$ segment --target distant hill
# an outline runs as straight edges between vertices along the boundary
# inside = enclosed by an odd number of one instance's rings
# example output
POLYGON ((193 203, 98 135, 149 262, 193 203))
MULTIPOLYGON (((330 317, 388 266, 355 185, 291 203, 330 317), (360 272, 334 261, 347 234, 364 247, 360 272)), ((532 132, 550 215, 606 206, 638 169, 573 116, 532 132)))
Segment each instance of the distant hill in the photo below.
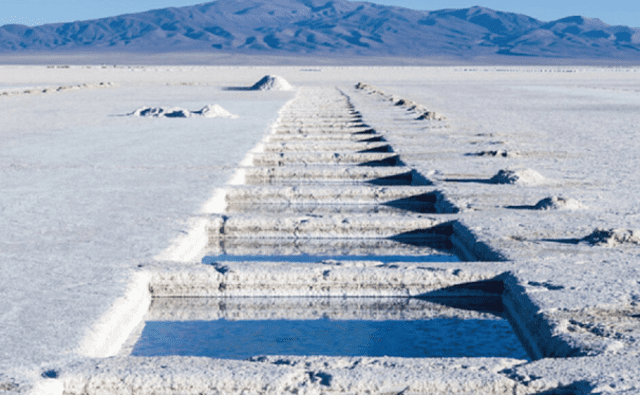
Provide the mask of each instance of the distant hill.
POLYGON ((456 10, 422 11, 342 0, 219 0, 199 5, 177 8, 168 8, 95 20, 37 26, 7 25, 0 27, 0 53, 11 54, 47 52, 142 52, 146 53, 175 52, 269 54, 316 56, 374 56, 472 58, 499 55, 589 59, 602 58, 640 60, 640 29, 623 26, 610 26, 598 20, 575 16, 547 23, 524 15, 496 11, 481 7, 456 10))

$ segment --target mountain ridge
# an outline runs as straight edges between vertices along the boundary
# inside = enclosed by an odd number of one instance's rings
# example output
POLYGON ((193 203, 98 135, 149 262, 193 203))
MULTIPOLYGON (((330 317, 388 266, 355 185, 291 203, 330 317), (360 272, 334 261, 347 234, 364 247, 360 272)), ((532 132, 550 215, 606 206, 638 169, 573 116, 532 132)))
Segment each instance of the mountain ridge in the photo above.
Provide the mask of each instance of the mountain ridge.
POLYGON ((220 0, 191 6, 166 8, 93 20, 51 24, 32 27, 21 25, 5 25, 0 27, 0 54, 79 52, 130 52, 135 53, 198 52, 308 56, 365 56, 474 58, 501 55, 525 57, 640 60, 640 29, 623 26, 610 26, 599 20, 575 15, 547 23, 522 14, 498 11, 478 6, 462 9, 448 9, 433 11, 419 11, 406 8, 340 0, 220 0))

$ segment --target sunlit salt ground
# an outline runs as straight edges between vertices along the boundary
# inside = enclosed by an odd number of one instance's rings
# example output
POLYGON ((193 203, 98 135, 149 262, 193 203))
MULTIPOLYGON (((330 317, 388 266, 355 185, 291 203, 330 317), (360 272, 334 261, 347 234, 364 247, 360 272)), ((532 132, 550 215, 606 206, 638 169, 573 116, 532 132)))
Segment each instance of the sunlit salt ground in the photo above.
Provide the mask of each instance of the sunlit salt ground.
MULTIPOLYGON (((1 66, 0 85, 15 87, 50 87, 113 82, 114 87, 45 94, 0 97, 0 210, 3 225, 0 229, 0 348, 0 388, 15 382, 29 384, 41 379, 43 367, 62 368, 79 360, 115 356, 131 332, 147 315, 148 281, 141 276, 174 241, 189 232, 216 188, 225 187, 248 151, 261 141, 284 104, 295 96, 292 92, 227 91, 225 87, 250 86, 266 74, 280 74, 295 86, 338 86, 357 100, 356 106, 379 131, 389 131, 389 141, 405 163, 444 187, 447 196, 462 210, 470 229, 518 258, 512 262, 527 293, 534 292, 540 311, 577 311, 601 305, 624 309, 637 299, 637 273, 632 271, 634 246, 618 249, 574 246, 589 253, 585 257, 543 239, 583 238, 597 228, 638 228, 640 89, 640 73, 579 67, 576 73, 539 73, 537 67, 520 67, 507 73, 488 67, 465 72, 463 68, 377 67, 322 67, 322 72, 307 73, 304 67, 216 67, 168 66, 49 69, 45 67, 1 66), (369 82, 387 92, 415 101, 447 116, 448 127, 428 126, 399 115, 376 120, 374 116, 389 114, 390 106, 351 89, 359 81, 369 82), (236 119, 148 119, 120 116, 143 106, 196 108, 216 102, 240 118, 236 119), (542 187, 447 181, 453 179, 487 180, 500 170, 516 166, 534 169, 548 180, 542 187), (588 209, 577 211, 538 211, 507 208, 532 205, 549 195, 579 199, 588 209), (473 153, 498 150, 521 153, 512 157, 467 156, 473 153), (550 255, 543 259, 536 254, 538 246, 550 255)), ((150 321, 232 321, 228 315, 198 317, 154 317, 150 321)), ((336 320, 373 321, 371 316, 331 317, 336 320)), ((567 327, 557 327, 559 338, 578 335, 567 327)), ((637 360, 610 366, 638 367, 637 360)), ((601 333, 623 333, 605 326, 601 333)), ((558 376, 570 365, 558 365, 558 376)), ((527 377, 541 376, 539 372, 528 372, 527 377)), ((587 327, 602 328, 592 320, 587 327)), ((638 377, 635 371, 623 377, 638 377)))
MULTIPOLYGON (((214 320, 147 321, 141 335, 132 352, 132 356, 201 356, 226 359, 243 359, 260 355, 295 355, 352 356, 424 358, 447 357, 503 357, 527 359, 527 355, 508 322, 497 313, 484 313, 439 306, 420 300, 387 299, 381 302, 371 301, 359 302, 317 302, 312 299, 299 298, 295 299, 286 298, 281 302, 269 304, 254 298, 244 298, 239 302, 227 302, 223 299, 213 299, 208 305, 210 310, 219 310, 221 318, 214 320), (300 319, 300 315, 305 315, 308 319, 300 319), (312 312, 300 312, 309 308, 312 312)), ((175 305, 168 303, 173 308, 181 306, 185 309, 177 314, 193 315, 204 306, 183 301, 175 305)))

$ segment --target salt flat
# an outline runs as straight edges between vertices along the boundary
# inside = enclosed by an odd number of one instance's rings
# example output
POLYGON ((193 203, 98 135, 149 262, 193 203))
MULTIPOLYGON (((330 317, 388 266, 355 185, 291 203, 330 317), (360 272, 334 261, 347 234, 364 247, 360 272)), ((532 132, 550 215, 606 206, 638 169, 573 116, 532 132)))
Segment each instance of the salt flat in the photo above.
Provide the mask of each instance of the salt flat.
MULTIPOLYGON (((67 366, 85 363, 89 371, 95 358, 115 356, 146 312, 149 303, 148 284, 183 268, 202 271, 197 241, 189 251, 189 236, 198 235, 195 226, 212 212, 213 191, 228 184, 247 153, 261 141, 285 104, 296 97, 296 92, 226 90, 250 86, 266 74, 279 74, 296 87, 338 87, 348 96, 370 126, 381 132, 407 165, 429 179, 461 211, 456 217, 474 236, 505 258, 505 262, 434 263, 432 267, 447 270, 463 269, 465 282, 508 273, 505 281, 521 292, 522 305, 551 347, 558 347, 559 356, 583 357, 565 365, 563 357, 526 363, 513 361, 468 362, 488 366, 492 377, 511 390, 511 380, 528 393, 562 387, 580 393, 635 393, 640 390, 637 371, 640 301, 637 244, 591 245, 585 238, 598 228, 635 230, 640 209, 637 201, 640 106, 640 80, 637 69, 558 68, 524 67, 509 68, 327 67, 308 69, 300 67, 205 67, 177 66, 48 68, 43 66, 1 66, 0 86, 39 87, 28 93, 0 96, 0 186, 0 206, 4 225, 0 230, 1 295, 4 302, 0 310, 0 390, 18 393, 40 388, 59 391, 67 366), (238 119, 204 118, 171 119, 122 116, 144 106, 198 109, 217 103, 238 119), (446 116, 446 121, 415 121, 415 115, 375 94, 354 88, 360 81, 376 85, 383 93, 410 99, 446 116), (529 168, 545 178, 536 184, 497 185, 488 181, 502 169, 529 168), (541 198, 563 195, 583 203, 583 210, 531 210, 541 198), (85 88, 41 93, 43 89, 91 84, 85 88), (61 380, 42 380, 43 371, 60 371, 61 380), (503 157, 485 153, 500 150, 514 154, 503 157), (112 85, 96 88, 101 81, 112 85)), ((295 373, 289 365, 277 368, 262 360, 284 384, 295 373)), ((136 362, 123 358, 98 363, 131 372, 136 362)), ((352 379, 333 361, 334 376, 348 383, 352 379)), ((398 369, 417 369, 418 361, 394 361, 398 369)), ((216 368, 197 360, 204 372, 216 368)), ((367 377, 376 371, 363 369, 358 373, 367 377)), ((453 366, 450 374, 468 375, 453 366)), ((74 381, 66 383, 75 390, 81 385, 74 381)), ((461 282, 452 277, 441 284, 461 282)))
MULTIPOLYGON (((127 289, 132 270, 162 252, 184 228, 217 186, 223 186, 245 153, 259 141, 278 110, 293 95, 275 93, 250 96, 213 87, 167 86, 164 77, 153 83, 127 83, 122 80, 131 70, 117 70, 108 76, 100 73, 77 75, 84 70, 73 70, 60 80, 40 76, 46 69, 10 69, 2 71, 3 78, 21 78, 31 86, 63 86, 117 79, 119 86, 107 89, 90 89, 48 94, 27 94, 2 98, 3 128, 0 160, 2 193, 2 296, 5 301, 2 314, 2 364, 14 369, 25 366, 37 376, 41 365, 70 358, 88 341, 83 353, 99 352, 92 343, 92 330, 118 297, 127 289), (223 103, 227 109, 239 115, 240 119, 148 119, 122 116, 143 105, 201 108, 210 103, 223 103)), ((194 81, 185 74, 186 82, 194 81)))

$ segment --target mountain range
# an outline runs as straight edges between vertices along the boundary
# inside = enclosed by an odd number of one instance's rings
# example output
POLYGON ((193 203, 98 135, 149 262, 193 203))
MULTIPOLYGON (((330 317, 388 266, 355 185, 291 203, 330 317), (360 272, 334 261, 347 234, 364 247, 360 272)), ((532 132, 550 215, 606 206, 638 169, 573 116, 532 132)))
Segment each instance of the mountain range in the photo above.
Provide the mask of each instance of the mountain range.
POLYGON ((420 11, 405 8, 342 0, 218 0, 193 6, 161 9, 94 20, 44 25, 33 27, 12 24, 0 27, 0 54, 102 52, 160 53, 166 52, 269 54, 312 56, 367 56, 471 58, 499 55, 552 58, 640 60, 640 29, 623 26, 610 26, 597 19, 573 16, 546 23, 524 15, 497 11, 477 6, 465 9, 449 9, 434 11, 420 11))

